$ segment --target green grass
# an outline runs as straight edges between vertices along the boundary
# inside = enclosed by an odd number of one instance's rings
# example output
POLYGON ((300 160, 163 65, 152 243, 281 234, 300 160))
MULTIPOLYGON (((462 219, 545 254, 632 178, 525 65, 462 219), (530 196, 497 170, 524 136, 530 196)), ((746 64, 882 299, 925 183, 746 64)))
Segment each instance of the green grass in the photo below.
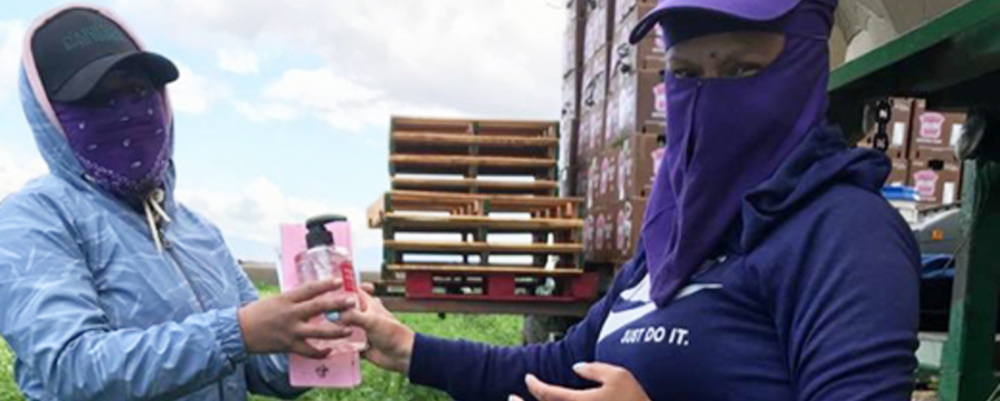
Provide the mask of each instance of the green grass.
POLYGON ((2 339, 0 339, 0 400, 15 400, 22 399, 13 378, 13 354, 2 339))
MULTIPOLYGON (((448 315, 444 320, 433 314, 399 314, 399 319, 410 327, 419 332, 447 338, 462 338, 502 345, 515 345, 520 343, 522 320, 520 316, 466 315, 448 315)), ((352 390, 314 390, 301 397, 300 400, 319 401, 374 400, 397 401, 424 401, 451 400, 445 394, 438 391, 409 384, 404 376, 379 370, 366 362, 363 367, 363 381, 361 386, 352 390)), ((2 340, 0 340, 0 400, 4 401, 21 399, 13 378, 13 355, 2 340)), ((263 297, 274 295, 277 291, 276 287, 260 286, 260 290, 263 297)), ((265 397, 250 397, 254 401, 268 401, 273 400, 265 397)))

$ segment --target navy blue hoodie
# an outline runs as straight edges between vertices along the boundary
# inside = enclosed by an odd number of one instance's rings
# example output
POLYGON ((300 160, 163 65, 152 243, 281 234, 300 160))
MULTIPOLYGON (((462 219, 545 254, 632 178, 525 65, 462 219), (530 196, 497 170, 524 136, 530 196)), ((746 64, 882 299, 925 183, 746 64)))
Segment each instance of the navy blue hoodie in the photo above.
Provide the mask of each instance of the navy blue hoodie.
POLYGON ((652 400, 681 401, 717 400, 822 401, 909 400, 912 374, 916 368, 919 250, 907 225, 878 192, 889 171, 888 159, 869 150, 847 149, 838 130, 822 127, 810 133, 771 178, 745 196, 740 220, 715 258, 709 259, 670 303, 659 309, 651 299, 645 256, 641 252, 623 267, 608 292, 560 342, 509 348, 417 335, 409 373, 411 382, 438 388, 461 400, 506 400, 510 393, 532 400, 524 385, 524 374, 533 373, 545 382, 573 388, 593 387, 573 373, 573 363, 598 361, 624 367, 634 375, 652 400))

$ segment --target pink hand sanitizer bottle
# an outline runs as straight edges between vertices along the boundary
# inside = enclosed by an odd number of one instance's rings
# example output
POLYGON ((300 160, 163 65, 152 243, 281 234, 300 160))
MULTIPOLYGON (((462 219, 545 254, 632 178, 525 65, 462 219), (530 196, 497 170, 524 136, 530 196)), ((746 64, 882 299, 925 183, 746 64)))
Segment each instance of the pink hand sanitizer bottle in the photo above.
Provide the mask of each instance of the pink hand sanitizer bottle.
MULTIPOLYGON (((309 219, 306 224, 308 231, 306 236, 307 250, 295 258, 300 280, 300 285, 311 281, 339 279, 343 284, 341 288, 324 295, 335 299, 352 298, 358 305, 357 285, 351 255, 347 249, 335 246, 333 235, 326 227, 328 223, 347 221, 345 217, 337 215, 328 215, 309 219)), ((314 341, 317 346, 331 348, 333 354, 364 351, 367 343, 366 333, 359 328, 352 327, 352 335, 346 339, 323 341, 314 341)), ((338 312, 330 312, 323 316, 315 316, 314 321, 325 319, 331 322, 338 322, 340 317, 338 312)))

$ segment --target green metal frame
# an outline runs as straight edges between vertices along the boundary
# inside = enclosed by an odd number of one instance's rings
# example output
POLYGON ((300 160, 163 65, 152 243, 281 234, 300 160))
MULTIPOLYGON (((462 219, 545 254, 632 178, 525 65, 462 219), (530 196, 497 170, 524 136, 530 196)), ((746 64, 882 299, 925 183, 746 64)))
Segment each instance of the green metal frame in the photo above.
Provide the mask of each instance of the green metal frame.
MULTIPOLYGON (((851 140, 861 132, 864 104, 876 98, 890 96, 921 96, 935 107, 1000 106, 1000 0, 973 0, 837 69, 832 73, 829 86, 831 103, 830 118, 842 126, 851 140)), ((996 384, 993 371, 998 291, 1000 284, 1000 161, 972 160, 966 161, 963 192, 963 223, 967 237, 967 243, 958 251, 949 336, 943 351, 940 396, 943 401, 982 401, 987 399, 996 384)), ((1000 135, 1000 130, 995 130, 988 135, 1000 135)))
POLYGON ((965 167, 963 191, 967 193, 963 206, 963 219, 968 222, 966 235, 969 240, 966 249, 958 253, 952 305, 949 339, 945 346, 942 364, 943 371, 940 394, 943 401, 962 400, 987 400, 995 385, 994 373, 994 352, 998 289, 1000 281, 1000 226, 1000 163, 992 161, 968 161, 965 167))

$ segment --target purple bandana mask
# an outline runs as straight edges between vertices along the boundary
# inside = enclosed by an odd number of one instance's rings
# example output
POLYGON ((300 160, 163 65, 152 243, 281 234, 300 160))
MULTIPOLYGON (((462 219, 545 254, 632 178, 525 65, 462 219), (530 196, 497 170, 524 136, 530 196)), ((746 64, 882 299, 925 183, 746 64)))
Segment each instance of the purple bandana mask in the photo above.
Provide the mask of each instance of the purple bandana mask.
POLYGON ((168 126, 168 116, 163 95, 159 90, 148 89, 132 92, 117 93, 102 101, 101 105, 70 103, 54 103, 53 107, 75 156, 89 178, 99 187, 117 196, 141 196, 163 184, 171 156, 172 142, 171 131, 168 126))
MULTIPOLYGON (((822 123, 827 105, 828 52, 826 39, 832 24, 833 5, 816 0, 805 0, 779 20, 762 23, 786 35, 785 49, 769 66, 753 77, 734 79, 676 78, 667 73, 668 101, 668 145, 665 158, 660 167, 643 224, 642 234, 652 285, 652 298, 659 306, 669 303, 700 266, 719 252, 723 239, 738 221, 744 194, 768 179, 784 160, 815 126, 822 123)), ((712 26, 711 21, 700 21, 701 26, 712 26)), ((671 23, 669 15, 662 24, 671 23)))

